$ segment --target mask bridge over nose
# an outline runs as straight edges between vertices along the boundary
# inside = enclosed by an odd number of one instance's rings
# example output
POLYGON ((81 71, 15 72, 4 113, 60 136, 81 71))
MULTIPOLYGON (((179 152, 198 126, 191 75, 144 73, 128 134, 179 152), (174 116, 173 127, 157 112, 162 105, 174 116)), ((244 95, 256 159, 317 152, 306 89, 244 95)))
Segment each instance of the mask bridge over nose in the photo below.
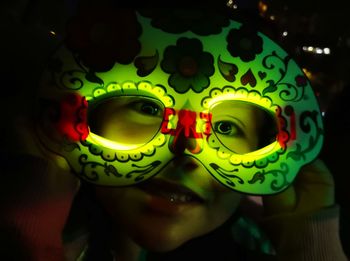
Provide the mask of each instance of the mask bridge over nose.
MULTIPOLYGON (((175 154, 182 153, 186 149, 190 151, 191 153, 196 154, 201 152, 203 148, 203 133, 196 130, 197 122, 197 112, 185 109, 181 110, 176 113, 174 109, 167 108, 165 112, 164 121, 162 127, 162 133, 171 135, 169 146, 170 150, 175 154), (176 115, 177 113, 178 119, 177 125, 175 129, 168 129, 168 124, 170 115, 176 115)), ((211 130, 210 123, 211 119, 210 114, 200 113, 199 117, 205 121, 205 129, 204 134, 209 135, 211 130)))

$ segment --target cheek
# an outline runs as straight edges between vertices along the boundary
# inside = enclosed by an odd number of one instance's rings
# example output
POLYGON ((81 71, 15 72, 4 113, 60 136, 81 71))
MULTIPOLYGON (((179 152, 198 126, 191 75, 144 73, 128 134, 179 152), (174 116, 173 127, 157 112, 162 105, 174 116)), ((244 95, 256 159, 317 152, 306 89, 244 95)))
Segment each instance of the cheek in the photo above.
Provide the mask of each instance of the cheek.
POLYGON ((234 147, 235 146, 234 152, 240 154, 244 154, 252 152, 256 150, 258 145, 256 136, 251 135, 246 139, 235 141, 234 147))
POLYGON ((215 228, 221 225, 229 219, 233 214, 236 210, 241 200, 241 195, 237 192, 232 191, 226 188, 219 184, 221 187, 219 191, 216 194, 213 200, 209 203, 208 208, 208 219, 215 228))
POLYGON ((96 187, 96 196, 98 200, 104 208, 107 213, 118 223, 124 223, 128 221, 134 221, 132 217, 136 217, 142 210, 143 203, 142 200, 141 192, 137 190, 133 190, 132 188, 116 188, 100 187, 96 187))

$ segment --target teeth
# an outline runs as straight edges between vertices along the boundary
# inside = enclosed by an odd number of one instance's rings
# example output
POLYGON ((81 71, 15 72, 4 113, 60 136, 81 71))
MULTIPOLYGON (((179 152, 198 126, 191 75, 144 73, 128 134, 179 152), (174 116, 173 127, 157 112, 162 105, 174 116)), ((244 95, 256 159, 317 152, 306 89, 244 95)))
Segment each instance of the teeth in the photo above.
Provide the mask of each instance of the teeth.
POLYGON ((168 195, 167 196, 171 202, 175 203, 179 202, 184 203, 192 201, 192 196, 183 194, 179 195, 180 194, 173 194, 175 193, 168 195))
POLYGON ((187 196, 185 195, 181 195, 179 201, 182 202, 187 202, 188 200, 187 201, 187 196))

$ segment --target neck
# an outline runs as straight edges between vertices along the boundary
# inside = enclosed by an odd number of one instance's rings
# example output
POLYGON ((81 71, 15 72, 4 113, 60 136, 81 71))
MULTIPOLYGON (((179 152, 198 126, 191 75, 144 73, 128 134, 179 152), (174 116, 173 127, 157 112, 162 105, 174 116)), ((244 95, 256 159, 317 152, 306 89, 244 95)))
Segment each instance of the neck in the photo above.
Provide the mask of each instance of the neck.
POLYGON ((120 261, 140 261, 144 259, 142 259, 143 249, 130 238, 125 232, 121 231, 119 229, 113 233, 115 235, 112 246, 112 250, 115 260, 120 261))

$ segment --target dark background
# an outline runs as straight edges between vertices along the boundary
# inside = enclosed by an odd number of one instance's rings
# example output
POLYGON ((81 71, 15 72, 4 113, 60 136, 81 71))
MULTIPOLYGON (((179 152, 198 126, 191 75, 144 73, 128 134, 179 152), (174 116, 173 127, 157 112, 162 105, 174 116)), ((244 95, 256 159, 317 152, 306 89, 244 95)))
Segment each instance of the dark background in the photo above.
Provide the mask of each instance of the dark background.
MULTIPOLYGON (((250 15, 259 16, 271 29, 274 36, 305 70, 320 101, 321 109, 325 112, 329 105, 350 83, 350 9, 345 6, 346 0, 319 1, 303 0, 219 0, 191 2, 183 0, 171 1, 142 1, 138 0, 130 1, 122 1, 114 0, 118 5, 134 7, 147 6, 157 7, 162 6, 176 6, 191 5, 191 7, 214 5, 217 7, 230 9, 234 13, 246 13, 250 15), (330 54, 320 54, 304 51, 303 47, 310 47, 329 48, 330 54)), ((7 93, 11 94, 9 87, 15 83, 19 70, 24 77, 31 80, 41 68, 42 61, 61 39, 64 33, 64 22, 75 12, 78 0, 2 0, 0 4, 0 74, 7 93)))

